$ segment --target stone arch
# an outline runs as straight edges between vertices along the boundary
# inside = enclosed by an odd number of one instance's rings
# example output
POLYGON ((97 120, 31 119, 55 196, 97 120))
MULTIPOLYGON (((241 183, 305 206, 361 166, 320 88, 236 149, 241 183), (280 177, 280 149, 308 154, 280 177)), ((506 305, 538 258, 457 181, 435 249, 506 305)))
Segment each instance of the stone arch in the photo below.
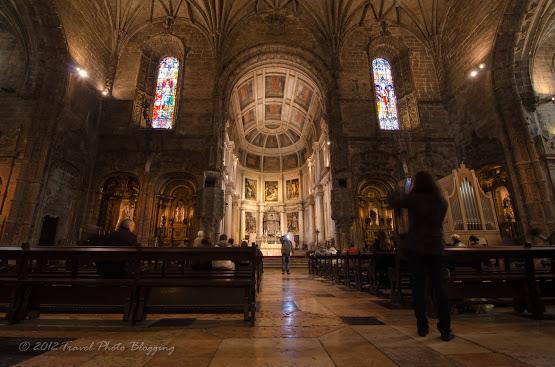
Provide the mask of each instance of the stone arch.
MULTIPOLYGON (((551 2, 543 0, 522 2, 522 11, 526 14, 519 24, 520 28, 516 35, 514 51, 514 72, 516 80, 516 87, 525 108, 529 111, 534 111, 539 101, 538 96, 539 92, 534 84, 537 56, 543 46, 547 46, 550 40, 554 43, 555 21, 555 5, 551 2)), ((551 73, 553 80, 554 70, 546 71, 551 73)), ((553 65, 553 59, 551 59, 551 65, 553 65)))
POLYGON ((529 128, 527 113, 523 105, 531 106, 531 84, 529 76, 529 67, 522 64, 521 59, 516 56, 515 50, 519 49, 519 33, 529 17, 527 12, 528 6, 535 3, 531 1, 511 0, 506 7, 504 16, 499 27, 493 51, 492 65, 493 79, 493 88, 496 95, 497 108, 501 122, 501 138, 506 159, 509 173, 513 185, 517 208, 523 227, 521 233, 526 233, 535 228, 546 230, 555 226, 555 187, 544 162, 541 157, 544 148, 540 138, 535 140, 529 128))
POLYGON ((187 173, 173 173, 164 175, 158 179, 155 187, 154 204, 150 222, 149 243, 151 236, 155 244, 167 246, 176 246, 183 245, 191 240, 198 226, 198 212, 199 206, 198 187, 195 178, 187 173))
POLYGON ((386 173, 365 175, 359 178, 357 186, 356 214, 355 227, 355 238, 366 245, 370 245, 377 238, 379 230, 393 231, 396 226, 396 221, 393 209, 389 207, 386 200, 388 196, 396 190, 397 183, 393 177, 386 173))
POLYGON ((102 230, 106 232, 114 230, 117 226, 121 219, 131 219, 136 220, 137 204, 140 192, 140 186, 138 177, 131 173, 122 172, 108 174, 104 179, 99 182, 98 189, 98 197, 96 205, 96 224, 102 230))

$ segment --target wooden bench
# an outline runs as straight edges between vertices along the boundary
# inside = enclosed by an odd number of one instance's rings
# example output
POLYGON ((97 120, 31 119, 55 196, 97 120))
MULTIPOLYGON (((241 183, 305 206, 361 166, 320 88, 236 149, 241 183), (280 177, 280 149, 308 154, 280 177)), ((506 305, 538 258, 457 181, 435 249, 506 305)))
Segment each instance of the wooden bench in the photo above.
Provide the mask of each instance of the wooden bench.
POLYGON ((262 274, 262 257, 258 248, 159 248, 137 247, 46 247, 26 249, 3 246, 0 250, 0 304, 6 308, 8 321, 13 323, 23 320, 35 311, 74 312, 121 312, 124 320, 132 324, 145 319, 147 312, 174 312, 216 310, 240 310, 244 315, 244 319, 254 324, 256 309, 256 294, 259 288, 262 274), (107 263, 119 264, 126 269, 119 274, 98 274, 97 264, 107 263), (235 262, 236 270, 214 270, 209 265, 216 260, 230 260, 235 262))
POLYGON ((504 247, 470 248, 449 248, 445 250, 447 259, 449 272, 448 283, 448 294, 452 303, 465 303, 469 299, 481 299, 485 302, 494 302, 498 299, 509 299, 518 312, 529 311, 535 318, 542 318, 545 311, 544 300, 555 297, 555 247, 539 247, 529 248, 504 246, 504 247))
MULTIPOLYGON (((526 248, 513 246, 511 247, 464 248, 449 248, 445 249, 449 272, 447 283, 449 297, 452 304, 465 304, 482 299, 484 303, 496 299, 507 299, 518 312, 529 311, 535 318, 541 318, 545 310, 544 301, 555 297, 555 247, 542 247, 526 248), (491 260, 497 265, 487 266, 491 260)), ((337 282, 361 290, 367 279, 369 292, 376 295, 388 296, 393 302, 401 302, 404 295, 411 293, 410 274, 407 261, 399 253, 375 251, 357 255, 323 255, 311 254, 309 258, 309 267, 311 273, 337 282)))

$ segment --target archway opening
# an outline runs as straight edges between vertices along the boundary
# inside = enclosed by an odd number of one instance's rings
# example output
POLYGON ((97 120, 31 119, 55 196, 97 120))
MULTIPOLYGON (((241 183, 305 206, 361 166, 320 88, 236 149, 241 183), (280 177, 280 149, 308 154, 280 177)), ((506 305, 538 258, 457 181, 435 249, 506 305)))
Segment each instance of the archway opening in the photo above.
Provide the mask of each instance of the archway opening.
POLYGON ((221 232, 232 238, 258 243, 266 256, 280 256, 279 236, 287 235, 299 250, 306 250, 321 245, 334 243, 335 226, 331 217, 331 193, 330 144, 325 117, 325 94, 314 77, 305 69, 290 62, 273 61, 251 67, 235 80, 228 103, 229 118, 225 132, 224 162, 225 172, 223 183, 225 194, 224 218, 221 225, 221 232))

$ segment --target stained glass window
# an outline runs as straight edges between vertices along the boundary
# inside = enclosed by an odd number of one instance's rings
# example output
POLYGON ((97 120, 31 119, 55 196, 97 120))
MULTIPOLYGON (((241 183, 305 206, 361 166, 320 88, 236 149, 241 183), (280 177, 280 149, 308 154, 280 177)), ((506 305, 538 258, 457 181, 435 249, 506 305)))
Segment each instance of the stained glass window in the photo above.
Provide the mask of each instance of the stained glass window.
POLYGON ((400 126, 398 117, 396 96, 391 68, 389 61, 382 58, 377 58, 372 61, 373 74, 373 78, 375 86, 376 102, 378 118, 381 130, 399 130, 400 126))
POLYGON ((160 60, 155 94, 152 118, 152 128, 161 129, 171 129, 173 125, 173 120, 175 109, 176 97, 179 69, 179 60, 174 57, 165 57, 160 60))

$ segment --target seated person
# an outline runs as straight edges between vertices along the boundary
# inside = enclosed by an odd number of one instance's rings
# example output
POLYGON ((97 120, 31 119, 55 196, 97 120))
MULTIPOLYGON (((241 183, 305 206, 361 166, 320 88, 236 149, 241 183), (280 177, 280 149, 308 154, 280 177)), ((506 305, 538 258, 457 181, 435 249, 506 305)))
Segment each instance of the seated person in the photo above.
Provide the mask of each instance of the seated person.
MULTIPOLYGON (((233 270, 235 270, 235 265, 233 261, 229 260, 213 260, 211 265, 212 269, 233 270)), ((227 235, 223 234, 219 236, 219 241, 216 243, 215 247, 232 247, 227 240, 227 235)))
POLYGON ((464 243, 461 240, 459 235, 457 234, 453 234, 451 237, 451 241, 452 241, 449 245, 448 243, 448 247, 465 247, 464 243))
POLYGON ((228 247, 227 235, 223 234, 222 233, 219 237, 219 241, 216 243, 215 247, 228 247))
POLYGON ((359 254, 359 250, 353 243, 349 248, 347 252, 348 252, 349 255, 357 255, 359 254))
POLYGON ((469 237, 469 241, 468 246, 471 247, 480 247, 480 240, 477 236, 473 235, 472 235, 470 236, 469 237))
MULTIPOLYGON (((103 246, 137 246, 137 237, 133 232, 135 228, 135 223, 130 219, 123 219, 121 222, 117 230, 109 234, 100 241, 103 246)), ((104 260, 96 262, 97 274, 105 277, 120 276, 128 275, 127 263, 124 261, 114 261, 104 260)))
MULTIPOLYGON (((192 264, 192 269, 197 270, 211 270, 212 268, 212 261, 193 261, 192 264)), ((209 240, 205 238, 203 238, 200 243, 200 246, 197 248, 211 248, 213 247, 209 240)))

